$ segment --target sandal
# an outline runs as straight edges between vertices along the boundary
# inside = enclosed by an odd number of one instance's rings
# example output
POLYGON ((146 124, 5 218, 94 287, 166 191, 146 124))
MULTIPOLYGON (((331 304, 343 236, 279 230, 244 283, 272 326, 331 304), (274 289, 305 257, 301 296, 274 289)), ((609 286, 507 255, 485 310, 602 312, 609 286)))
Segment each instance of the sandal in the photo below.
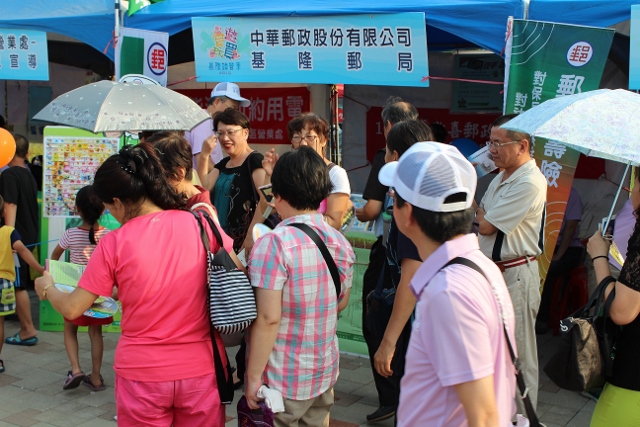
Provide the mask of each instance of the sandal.
POLYGON ((102 375, 100 375, 101 384, 97 386, 94 385, 91 381, 91 374, 87 374, 82 381, 82 384, 88 387, 93 391, 95 392, 102 391, 106 389, 102 375))
POLYGON ((6 372, 5 371, 4 361, 1 358, 0 361, 0 373, 6 372))
POLYGON ((82 382, 86 376, 83 372, 73 375, 72 371, 68 371, 68 374, 63 384, 63 390, 67 390, 77 388, 82 382))
POLYGON ((36 345, 38 341, 37 337, 32 337, 25 339, 24 340, 20 338, 19 332, 18 332, 13 335, 5 339, 5 343, 10 345, 31 346, 36 345))

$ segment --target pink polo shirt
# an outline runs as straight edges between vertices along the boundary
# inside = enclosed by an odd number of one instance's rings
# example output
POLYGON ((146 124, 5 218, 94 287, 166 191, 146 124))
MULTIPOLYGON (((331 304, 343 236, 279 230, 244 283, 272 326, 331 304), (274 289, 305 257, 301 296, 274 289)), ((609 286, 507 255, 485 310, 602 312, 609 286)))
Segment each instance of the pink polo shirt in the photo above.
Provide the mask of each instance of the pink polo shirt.
POLYGON ((414 276, 410 286, 418 299, 409 347, 407 351, 405 373, 401 382, 401 391, 398 412, 398 426, 462 427, 468 425, 463 407, 453 386, 494 375, 494 389, 499 417, 499 425, 504 427, 511 426, 511 418, 515 412, 515 371, 508 350, 498 306, 493 290, 484 277, 471 268, 461 265, 453 265, 441 270, 444 265, 455 257, 465 257, 477 264, 485 272, 496 288, 501 307, 505 314, 512 344, 515 346, 514 330, 515 320, 510 297, 502 275, 494 263, 480 252, 477 237, 472 233, 445 243, 426 259, 414 276))
MULTIPOLYGON (((101 239, 88 264, 78 286, 97 295, 110 295, 112 286, 117 286, 122 307, 121 336, 115 354, 114 371, 125 379, 149 382, 161 382, 192 378, 214 373, 207 304, 206 255, 195 218, 189 211, 166 210, 133 218, 101 239)), ((221 231, 225 248, 232 251, 232 240, 221 231)))

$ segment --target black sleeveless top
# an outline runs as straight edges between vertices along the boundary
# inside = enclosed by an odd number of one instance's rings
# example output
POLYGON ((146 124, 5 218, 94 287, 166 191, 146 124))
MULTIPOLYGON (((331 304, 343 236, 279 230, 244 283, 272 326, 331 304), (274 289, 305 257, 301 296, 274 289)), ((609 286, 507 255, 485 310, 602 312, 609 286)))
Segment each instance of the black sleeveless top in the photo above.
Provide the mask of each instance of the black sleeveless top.
MULTIPOLYGON (((629 324, 621 327, 621 334, 616 345, 615 357, 613 365, 613 374, 610 382, 616 386, 631 390, 640 391, 640 365, 639 361, 640 353, 640 315, 629 324)), ((640 228, 637 222, 628 244, 626 259, 619 276, 618 281, 628 287, 640 293, 640 228)))

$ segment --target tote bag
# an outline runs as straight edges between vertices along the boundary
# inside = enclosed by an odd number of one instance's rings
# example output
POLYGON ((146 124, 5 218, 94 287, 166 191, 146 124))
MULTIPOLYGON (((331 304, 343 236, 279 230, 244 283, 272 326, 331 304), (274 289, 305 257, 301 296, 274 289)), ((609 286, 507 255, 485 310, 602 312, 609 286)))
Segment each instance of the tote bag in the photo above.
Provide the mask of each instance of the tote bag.
POLYGON ((193 212, 199 224, 201 233, 201 239, 207 254, 208 267, 207 275, 208 279, 209 311, 211 324, 221 334, 230 334, 244 331, 257 316, 256 304, 253 289, 246 275, 237 267, 224 247, 222 238, 215 223, 207 213, 203 211, 193 212), (208 237, 202 221, 207 222, 218 243, 219 249, 216 255, 212 253, 208 237))

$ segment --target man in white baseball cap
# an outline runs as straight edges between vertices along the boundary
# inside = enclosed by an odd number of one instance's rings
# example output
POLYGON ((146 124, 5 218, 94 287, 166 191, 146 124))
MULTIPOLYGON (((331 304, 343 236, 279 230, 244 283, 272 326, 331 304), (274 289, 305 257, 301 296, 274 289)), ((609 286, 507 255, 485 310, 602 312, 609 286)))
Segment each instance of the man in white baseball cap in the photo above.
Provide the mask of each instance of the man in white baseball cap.
MULTIPOLYGON (((206 120, 194 128, 190 131, 185 133, 185 137, 192 147, 193 159, 193 169, 198 171, 197 166, 199 156, 202 151, 211 158, 212 165, 221 160, 223 156, 220 146, 216 144, 212 120, 206 120), (202 143, 211 138, 204 148, 202 143)), ((221 82, 214 87, 207 105, 206 112, 213 118, 214 115, 229 108, 249 107, 251 103, 249 99, 243 98, 240 94, 240 89, 237 84, 229 82, 221 82)))
POLYGON ((508 290, 498 267, 480 251, 477 236, 470 233, 473 217, 472 205, 478 178, 474 168, 455 147, 434 142, 421 142, 413 145, 395 162, 387 163, 379 172, 380 183, 394 187, 394 217, 400 231, 410 238, 416 246, 423 262, 410 283, 410 287, 417 299, 415 315, 406 361, 397 416, 398 426, 427 426, 474 425, 482 419, 488 425, 509 425, 515 412, 515 373, 503 327, 503 318, 514 344, 515 317, 508 290), (472 263, 459 262, 463 258, 472 263))

